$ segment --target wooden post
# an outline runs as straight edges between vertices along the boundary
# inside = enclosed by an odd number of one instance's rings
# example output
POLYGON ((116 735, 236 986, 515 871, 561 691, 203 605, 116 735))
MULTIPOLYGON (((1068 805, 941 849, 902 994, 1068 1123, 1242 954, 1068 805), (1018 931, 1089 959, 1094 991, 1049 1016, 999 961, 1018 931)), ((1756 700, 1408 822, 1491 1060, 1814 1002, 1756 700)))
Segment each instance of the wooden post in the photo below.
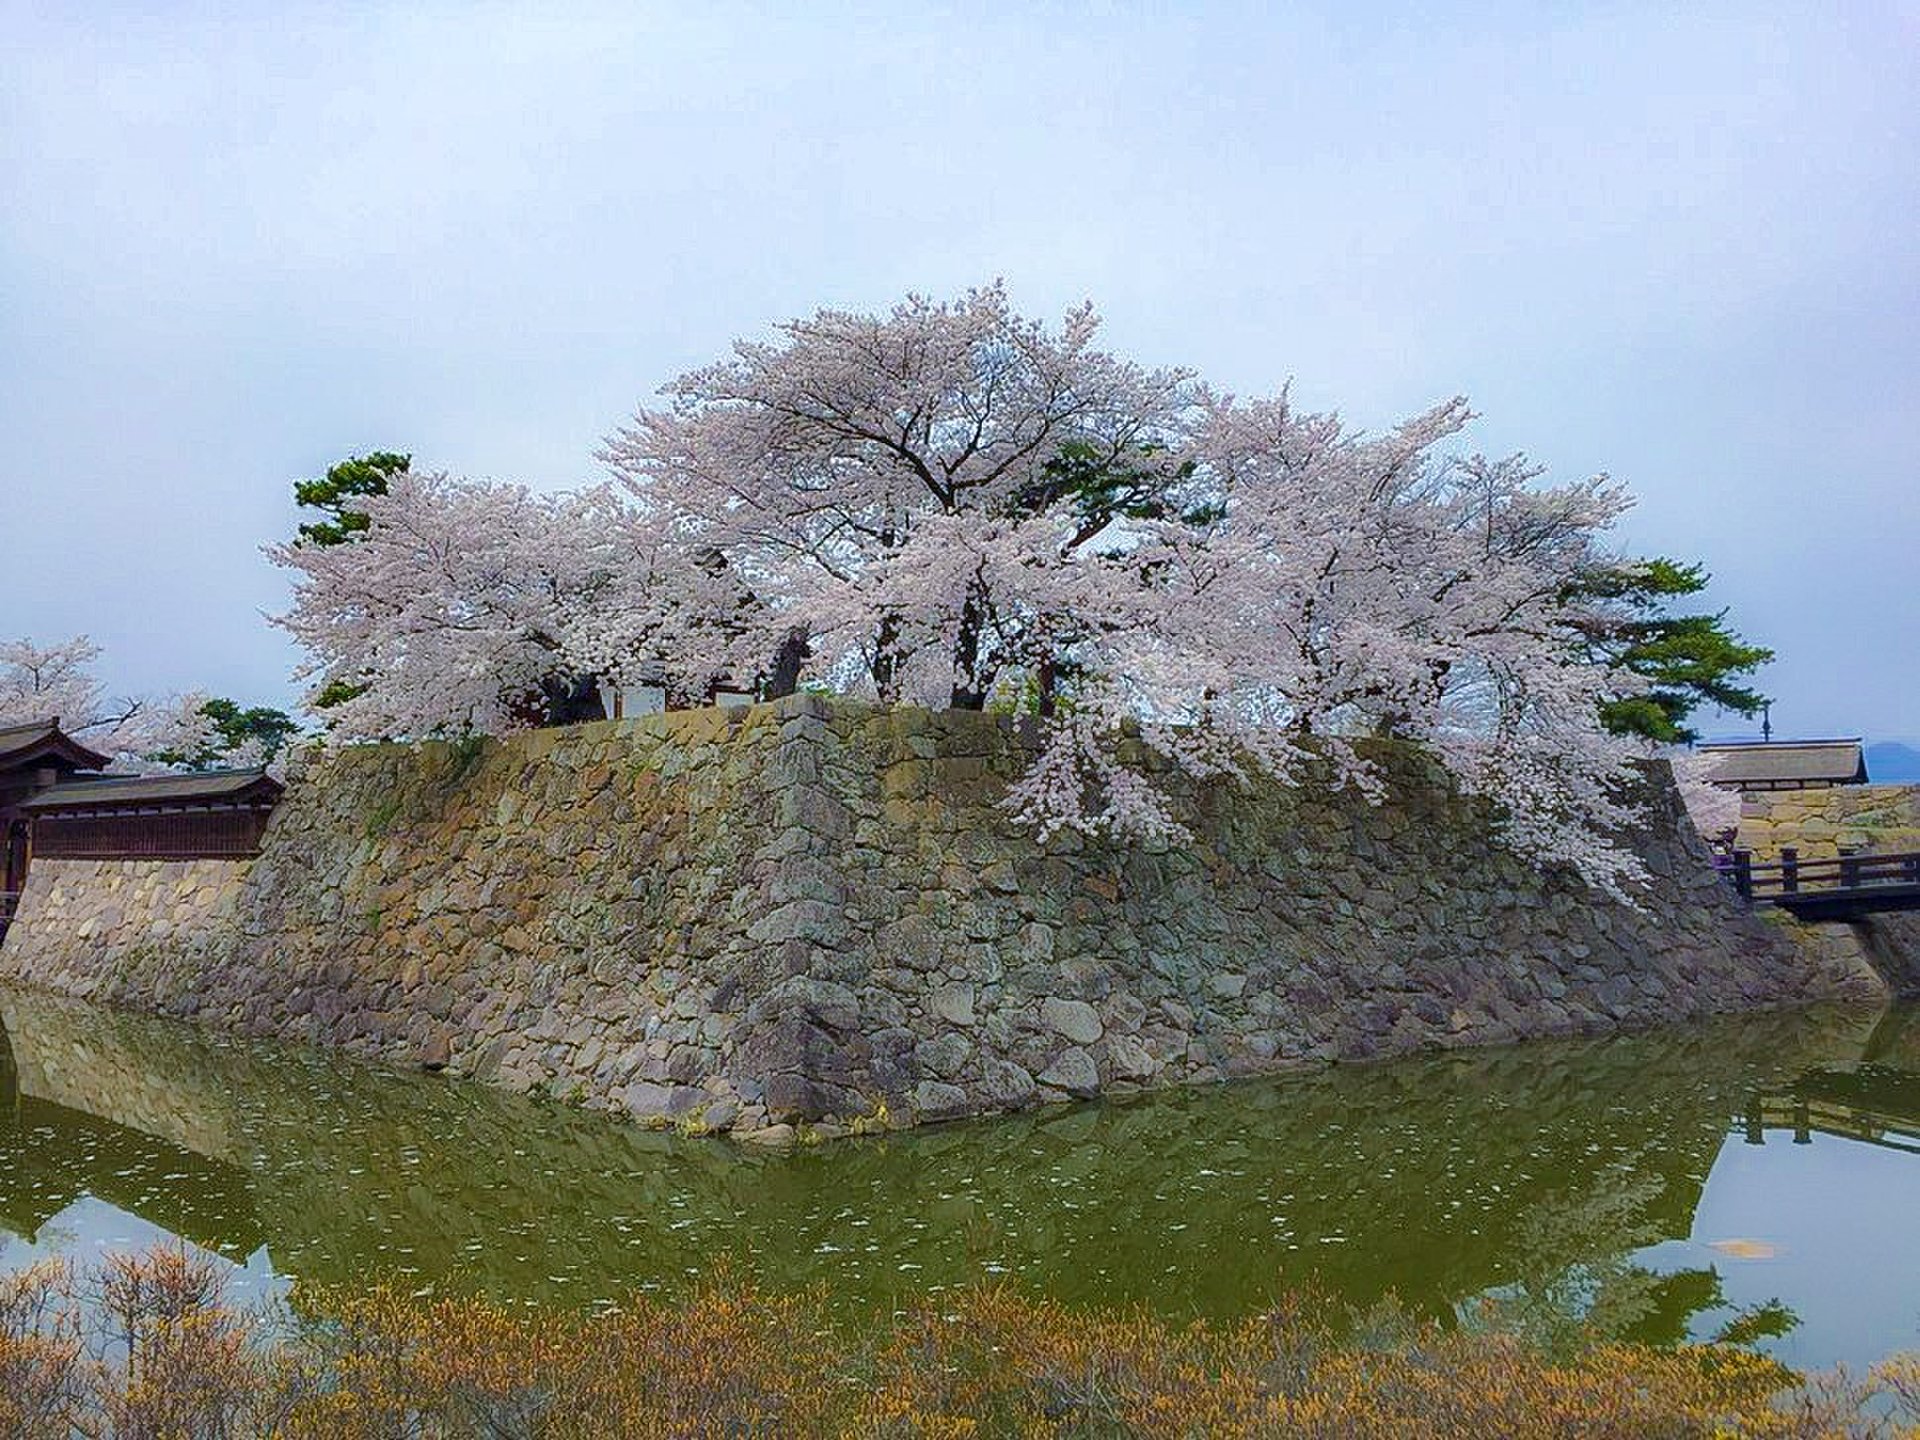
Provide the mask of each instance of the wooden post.
POLYGON ((1783 893, 1797 893, 1799 887, 1798 876, 1798 858, 1797 847, 1782 847, 1780 852, 1781 866, 1781 888, 1783 893))
POLYGON ((1860 882, 1859 847, 1855 846, 1839 847, 1840 861, 1840 883, 1843 888, 1856 888, 1860 882))
POLYGON ((1747 849, 1736 848, 1733 853, 1735 889, 1741 897, 1750 901, 1753 895, 1752 864, 1752 852, 1747 849))

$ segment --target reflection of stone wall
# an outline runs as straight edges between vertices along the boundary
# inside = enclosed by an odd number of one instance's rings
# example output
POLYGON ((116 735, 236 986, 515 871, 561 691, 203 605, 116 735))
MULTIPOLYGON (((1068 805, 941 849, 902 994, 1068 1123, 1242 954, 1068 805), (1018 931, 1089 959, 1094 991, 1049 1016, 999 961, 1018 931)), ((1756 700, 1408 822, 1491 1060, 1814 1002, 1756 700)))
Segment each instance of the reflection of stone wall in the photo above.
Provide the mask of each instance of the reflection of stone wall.
POLYGON ((226 1161, 236 1160, 229 1106, 209 1077, 178 1073, 176 1067, 156 1067, 99 1020, 98 1011, 59 1009, 60 1002, 0 989, 0 1024, 12 1050, 20 1093, 151 1135, 206 1157, 226 1161))
POLYGON ((1641 847, 1657 884, 1637 911, 1593 895, 1567 876, 1544 877, 1492 843, 1480 808, 1453 795, 1417 755, 1387 749, 1391 799, 1378 808, 1312 787, 1186 790, 1197 839, 1181 848, 1031 842, 994 804, 1031 752, 1010 724, 986 716, 876 709, 803 697, 745 711, 701 711, 529 734, 503 744, 347 749, 295 779, 232 903, 176 952, 79 933, 84 903, 59 910, 38 879, 0 956, 0 974, 98 998, 407 1059, 450 1051, 455 1068, 523 1089, 540 1085, 614 1108, 716 1128, 755 1128, 786 1119, 902 1123, 1155 1084, 1257 1073, 1307 1062, 1602 1030, 1877 988, 1854 963, 1823 970, 1736 907, 1664 791, 1641 847))
POLYGON ((1873 1032, 1863 1058, 1872 1063, 1920 1075, 1920 1006, 1907 1006, 1888 1011, 1873 1032))
MULTIPOLYGON (((61 1100, 121 1126, 169 1116, 167 1134, 224 1135, 218 1163, 176 1163, 164 1181, 148 1172, 116 1202, 169 1227, 190 1216, 197 1241, 234 1254, 265 1240, 275 1269, 310 1280, 350 1284, 406 1266, 405 1283, 575 1304, 619 1298, 629 1286, 681 1286, 725 1259, 744 1262, 780 1288, 822 1284, 853 1312, 890 1308, 906 1283, 921 1290, 1001 1273, 1069 1302, 1144 1302, 1170 1312, 1238 1318, 1303 1285, 1364 1305, 1390 1290, 1428 1314, 1495 1285, 1549 1286, 1565 1270, 1688 1233, 1701 1186, 1730 1124, 1755 1094, 1783 1094, 1810 1066, 1855 1064, 1882 1033, 1862 1011, 1758 1016, 1640 1036, 1458 1052, 1394 1065, 1328 1068, 1264 1083, 1161 1095, 1146 1103, 1087 1106, 780 1155, 650 1133, 556 1105, 350 1065, 306 1048, 235 1044, 195 1029, 28 992, 0 993, 0 1009, 23 1056, 87 1055, 88 1071, 68 1068, 61 1100)), ((28 1141, 45 1160, 64 1153, 75 1188, 112 1193, 127 1152, 91 1146, 73 1129, 68 1144, 28 1141)), ((6 1115, 0 1114, 0 1200, 9 1189, 6 1115)))
POLYGON ((1756 861, 1777 861, 1782 846, 1796 846, 1802 860, 1833 859, 1843 845, 1874 853, 1920 852, 1920 785, 1888 784, 1743 794, 1737 844, 1752 851, 1756 861))

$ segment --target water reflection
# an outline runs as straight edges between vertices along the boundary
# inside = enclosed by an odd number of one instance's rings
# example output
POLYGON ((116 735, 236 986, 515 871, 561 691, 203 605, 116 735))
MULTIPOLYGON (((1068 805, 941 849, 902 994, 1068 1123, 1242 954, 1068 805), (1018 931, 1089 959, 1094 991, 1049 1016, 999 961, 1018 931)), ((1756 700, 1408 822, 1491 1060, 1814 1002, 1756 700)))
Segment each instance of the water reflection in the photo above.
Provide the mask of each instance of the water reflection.
POLYGON ((1815 1068, 1797 1076, 1784 1092, 1755 1092, 1742 1119, 1747 1144, 1765 1144, 1767 1131, 1792 1131, 1794 1144, 1812 1144, 1814 1132, 1920 1155, 1920 1009, 1891 1011, 1869 1037, 1857 1063, 1841 1068, 1815 1068))
MULTIPOLYGON (((681 1140, 457 1083, 372 1070, 316 1053, 226 1042, 185 1028, 28 994, 0 992, 0 1231, 0 1266, 18 1260, 86 1196, 214 1252, 325 1281, 389 1272, 420 1288, 472 1287, 515 1298, 590 1305, 638 1287, 673 1289, 730 1255, 778 1284, 822 1282, 850 1308, 997 1273, 1074 1301, 1140 1301, 1177 1314, 1237 1315, 1304 1283, 1365 1306, 1394 1291, 1409 1309, 1450 1318, 1485 1296, 1546 1335, 1587 1314, 1619 1333, 1664 1341, 1732 1326, 1748 1338, 1789 1329, 1848 1275, 1795 1275, 1795 1293, 1767 1289, 1764 1265, 1711 1244, 1767 1236, 1700 1232, 1710 1187, 1767 1185, 1747 1229, 1781 1228, 1793 1207, 1820 1207, 1838 1157, 1866 1144, 1902 1163, 1874 1182, 1890 1207, 1915 1214, 1920 1168, 1892 1150, 1920 1133, 1920 1026, 1909 1014, 1764 1017, 1660 1036, 1535 1046, 1352 1069, 833 1146, 787 1156, 745 1153, 723 1142, 681 1140), (1752 1180, 1727 1181, 1723 1149, 1787 1152, 1804 1131, 1813 1163, 1784 1182, 1770 1158, 1752 1180)), ((1838 1341, 1805 1323, 1789 1342, 1807 1362, 1872 1356, 1920 1338, 1904 1331, 1838 1341)), ((1868 1248, 1907 1230, 1855 1236, 1854 1269, 1886 1270, 1868 1248)))

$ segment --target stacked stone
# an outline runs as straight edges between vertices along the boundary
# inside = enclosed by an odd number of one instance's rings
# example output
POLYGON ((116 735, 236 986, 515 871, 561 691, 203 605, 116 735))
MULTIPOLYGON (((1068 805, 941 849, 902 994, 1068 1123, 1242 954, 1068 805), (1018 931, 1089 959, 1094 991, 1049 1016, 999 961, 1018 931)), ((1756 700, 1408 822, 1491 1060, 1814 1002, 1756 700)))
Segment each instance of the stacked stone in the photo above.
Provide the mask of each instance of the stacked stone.
POLYGON ((486 744, 352 747, 294 774, 256 862, 178 873, 144 862, 36 867, 0 973, 70 993, 435 1066, 680 1128, 780 1140, 1000 1111, 1157 1085, 1211 1081, 1314 1063, 1640 1026, 1714 1013, 1885 992, 1860 956, 1810 955, 1741 908, 1713 872, 1666 785, 1653 785, 1641 850, 1655 883, 1634 907, 1591 893, 1571 874, 1543 874, 1498 845, 1485 812, 1414 751, 1381 746, 1390 795, 1380 806, 1317 785, 1194 786, 1164 773, 1195 833, 1188 845, 1124 845, 1066 836, 1041 847, 1001 809, 1006 783, 1031 761, 1036 736, 1008 718, 800 698, 546 731, 486 744))
POLYGON ((1801 860, 1835 859, 1843 848, 1868 853, 1894 854, 1920 852, 1920 785, 1866 785, 1751 793, 1743 796, 1736 844, 1752 852, 1756 862, 1778 861, 1783 846, 1796 848, 1801 860))
POLYGON ((31 867, 28 889, 0 954, 0 976, 12 969, 32 982, 63 993, 105 1002, 147 1007, 155 996, 187 986, 226 960, 237 942, 236 908, 252 862, 224 860, 156 860, 122 861, 39 859, 31 867))

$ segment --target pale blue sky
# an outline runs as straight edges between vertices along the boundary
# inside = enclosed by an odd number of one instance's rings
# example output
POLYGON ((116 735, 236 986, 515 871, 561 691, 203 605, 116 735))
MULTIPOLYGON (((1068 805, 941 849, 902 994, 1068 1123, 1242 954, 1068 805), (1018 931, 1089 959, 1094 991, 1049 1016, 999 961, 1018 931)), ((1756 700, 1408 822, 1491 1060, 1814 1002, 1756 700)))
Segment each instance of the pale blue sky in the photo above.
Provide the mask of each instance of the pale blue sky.
POLYGON ((1477 445, 1528 451, 1563 477, 1605 468, 1643 496, 1628 541, 1708 563, 1739 626, 1783 653, 1766 678, 1782 730, 1920 737, 1920 5, 1909 3, 1420 7, 1116 6, 43 6, 0 1, 0 632, 46 639, 85 630, 106 645, 118 689, 205 689, 283 702, 292 651, 260 618, 285 592, 256 547, 292 529, 291 483, 351 451, 388 446, 456 471, 558 486, 595 478, 596 441, 674 372, 719 355, 731 338, 824 303, 879 308, 911 288, 943 294, 1004 274, 1023 309, 1047 314, 1092 297, 1114 347, 1251 393, 1294 379, 1296 395, 1374 428, 1457 391, 1483 412, 1477 445))

